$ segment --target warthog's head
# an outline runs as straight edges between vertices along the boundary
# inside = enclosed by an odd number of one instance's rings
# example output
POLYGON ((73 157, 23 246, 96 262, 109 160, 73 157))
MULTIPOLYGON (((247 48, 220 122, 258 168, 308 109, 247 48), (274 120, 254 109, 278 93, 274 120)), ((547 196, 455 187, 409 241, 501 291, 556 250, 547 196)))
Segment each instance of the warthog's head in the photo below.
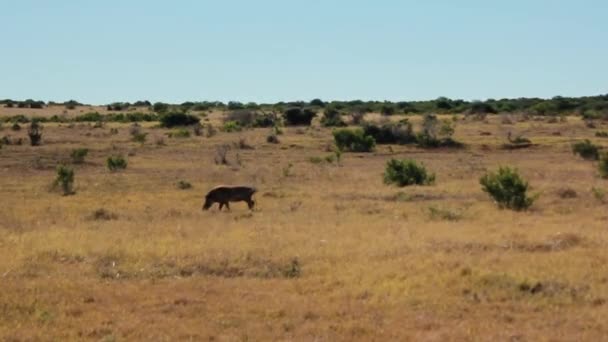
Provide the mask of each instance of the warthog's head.
POLYGON ((207 210, 212 206, 214 202, 210 200, 207 198, 205 198, 205 201, 202 208, 203 210, 207 210))

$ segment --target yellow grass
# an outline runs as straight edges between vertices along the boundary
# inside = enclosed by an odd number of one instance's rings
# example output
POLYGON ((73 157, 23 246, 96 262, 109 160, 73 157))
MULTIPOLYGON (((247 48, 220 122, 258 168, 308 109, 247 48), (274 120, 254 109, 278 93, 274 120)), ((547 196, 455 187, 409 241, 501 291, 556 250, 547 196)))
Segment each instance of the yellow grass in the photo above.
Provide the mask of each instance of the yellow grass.
MULTIPOLYGON (((592 187, 608 190, 608 182, 599 178, 594 164, 571 155, 570 145, 575 139, 589 138, 601 144, 578 118, 570 117, 568 123, 521 122, 503 126, 497 116, 485 122, 458 121, 455 138, 468 146, 461 150, 429 150, 399 146, 379 146, 374 154, 343 154, 341 163, 312 163, 309 158, 330 156, 324 149, 331 143, 331 129, 286 129, 279 145, 265 143, 267 128, 184 139, 165 137, 166 147, 153 142, 168 131, 145 125, 149 140, 143 145, 129 141, 128 125, 110 124, 103 128, 46 124, 41 147, 4 146, 0 151, 0 340, 216 340, 220 341, 271 340, 324 341, 345 340, 514 341, 601 340, 608 334, 608 207, 593 196, 592 187), (479 186, 478 177, 500 165, 516 166, 540 196, 529 212, 500 211, 479 186), (438 176, 434 186, 399 188, 383 185, 382 174, 388 158, 415 158, 438 176), (219 184, 251 184, 258 188, 256 211, 249 212, 244 203, 233 203, 231 212, 201 211, 202 198, 209 188, 219 184), (68 162, 71 149, 79 147, 90 148, 85 164, 76 166, 75 196, 65 196, 49 190, 58 163, 68 162), (214 164, 215 146, 234 143, 243 136, 255 150, 230 150, 228 166, 214 164), (509 130, 524 134, 539 146, 512 152, 500 149, 509 130), (111 174, 105 167, 105 158, 116 153, 130 154, 126 171, 111 174), (430 216, 430 207, 458 214, 459 220, 448 220, 430 216), (558 190, 571 187, 578 193, 575 199, 561 199, 558 190), (95 219, 93 213, 102 208, 116 216, 111 220, 95 219), (191 190, 179 190, 175 183, 182 179, 194 184, 191 190), (119 127, 119 135, 109 135, 109 127, 119 127)), ((15 134, 5 127, 0 135, 26 136, 24 130, 15 134)))

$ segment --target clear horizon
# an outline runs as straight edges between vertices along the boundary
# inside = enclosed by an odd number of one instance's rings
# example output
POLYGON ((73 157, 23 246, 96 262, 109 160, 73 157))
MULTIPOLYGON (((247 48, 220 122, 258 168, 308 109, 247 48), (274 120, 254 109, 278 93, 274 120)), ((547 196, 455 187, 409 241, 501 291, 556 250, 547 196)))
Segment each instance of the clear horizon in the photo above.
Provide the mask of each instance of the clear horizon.
POLYGON ((314 99, 335 100, 417 101, 434 99, 443 96, 454 99, 475 100, 528 97, 551 98, 555 96, 590 96, 608 93, 608 69, 603 66, 608 58, 608 46, 602 43, 608 30, 608 23, 604 18, 608 3, 599 1, 579 1, 517 0, 499 5, 480 0, 461 1, 457 4, 446 1, 380 1, 370 4, 363 1, 346 1, 294 3, 275 0, 252 2, 234 0, 217 3, 209 1, 182 1, 171 4, 158 1, 112 1, 86 3, 74 0, 42 1, 27 0, 4 4, 0 19, 0 33, 4 46, 0 59, 0 99, 24 100, 29 99, 62 102, 72 99, 89 104, 144 100, 177 103, 188 101, 231 101, 265 103, 314 99))

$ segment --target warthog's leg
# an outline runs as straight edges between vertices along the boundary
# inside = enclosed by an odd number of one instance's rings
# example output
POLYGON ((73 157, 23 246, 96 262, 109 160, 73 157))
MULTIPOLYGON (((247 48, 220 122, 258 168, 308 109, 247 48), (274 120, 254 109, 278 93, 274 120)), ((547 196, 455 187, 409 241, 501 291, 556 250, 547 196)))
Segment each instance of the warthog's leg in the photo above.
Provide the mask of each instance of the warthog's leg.
POLYGON ((226 207, 229 212, 230 210, 229 202, 224 202, 224 204, 226 207))
POLYGON ((249 199, 246 201, 250 210, 252 210, 254 207, 255 203, 256 202, 251 199, 249 199))
POLYGON ((219 211, 221 211, 224 205, 224 202, 219 202, 219 211))

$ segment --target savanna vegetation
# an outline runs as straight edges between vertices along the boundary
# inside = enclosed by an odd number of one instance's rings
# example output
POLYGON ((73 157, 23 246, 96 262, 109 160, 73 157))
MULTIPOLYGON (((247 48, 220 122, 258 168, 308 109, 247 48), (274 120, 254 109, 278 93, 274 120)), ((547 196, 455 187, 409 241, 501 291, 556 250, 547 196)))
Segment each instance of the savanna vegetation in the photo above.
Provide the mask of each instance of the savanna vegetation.
POLYGON ((0 340, 16 341, 39 340, 303 340, 500 340, 602 340, 608 333, 608 215, 608 171, 607 140, 596 132, 608 131, 606 96, 576 98, 493 100, 470 102, 445 99, 417 102, 314 101, 271 104, 200 102, 178 104, 117 102, 107 106, 90 106, 73 100, 60 104, 5 100, 0 111, 0 271, 0 340), (255 211, 243 203, 231 203, 231 212, 201 211, 204 194, 217 184, 245 184, 257 187, 255 211))

